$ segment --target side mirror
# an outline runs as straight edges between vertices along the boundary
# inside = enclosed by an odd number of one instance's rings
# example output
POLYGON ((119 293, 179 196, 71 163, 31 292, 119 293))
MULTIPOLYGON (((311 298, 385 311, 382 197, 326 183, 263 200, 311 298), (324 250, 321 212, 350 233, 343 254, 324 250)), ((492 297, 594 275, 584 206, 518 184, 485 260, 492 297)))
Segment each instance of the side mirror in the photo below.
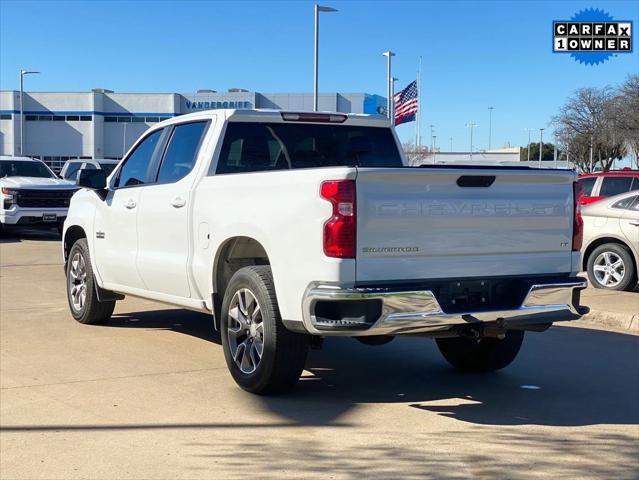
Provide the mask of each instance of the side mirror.
POLYGON ((99 169, 81 169, 78 176, 77 182, 77 186, 93 190, 102 190, 106 188, 106 171, 99 169))

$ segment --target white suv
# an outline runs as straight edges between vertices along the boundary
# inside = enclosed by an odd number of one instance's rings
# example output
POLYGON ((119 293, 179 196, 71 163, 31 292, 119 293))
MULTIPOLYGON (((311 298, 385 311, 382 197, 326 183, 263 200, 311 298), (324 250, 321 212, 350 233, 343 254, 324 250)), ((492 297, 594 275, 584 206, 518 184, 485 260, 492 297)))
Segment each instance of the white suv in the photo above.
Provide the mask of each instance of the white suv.
POLYGON ((61 232, 71 198, 77 189, 75 183, 58 178, 52 170, 42 161, 26 157, 20 157, 0 156, 0 229, 4 230, 7 225, 36 226, 55 226, 61 232))

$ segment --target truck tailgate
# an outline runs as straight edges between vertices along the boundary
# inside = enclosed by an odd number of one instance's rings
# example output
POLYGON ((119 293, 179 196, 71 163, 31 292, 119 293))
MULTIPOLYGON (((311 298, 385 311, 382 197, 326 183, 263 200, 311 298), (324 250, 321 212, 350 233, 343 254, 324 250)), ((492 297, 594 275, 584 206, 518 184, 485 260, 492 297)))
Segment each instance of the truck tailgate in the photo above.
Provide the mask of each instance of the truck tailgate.
POLYGON ((357 193, 357 244, 356 277, 358 282, 542 274, 571 272, 573 190, 574 172, 566 170, 558 170, 456 167, 452 168, 363 168, 358 170, 356 183, 357 193))

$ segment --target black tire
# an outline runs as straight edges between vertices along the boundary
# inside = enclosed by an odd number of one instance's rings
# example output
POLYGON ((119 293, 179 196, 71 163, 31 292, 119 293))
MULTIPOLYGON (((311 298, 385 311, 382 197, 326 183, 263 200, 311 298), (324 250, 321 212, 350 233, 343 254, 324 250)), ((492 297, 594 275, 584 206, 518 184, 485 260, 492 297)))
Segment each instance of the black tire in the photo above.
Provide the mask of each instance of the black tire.
POLYGON ((373 336, 362 336, 354 337, 356 340, 365 345, 374 346, 380 346, 389 343, 395 339, 395 336, 381 335, 375 335, 373 336))
POLYGON ((631 253, 622 245, 614 243, 608 243, 599 246, 592 251, 587 260, 587 272, 589 280, 593 287, 602 289, 615 290, 631 290, 636 286, 637 280, 635 268, 631 253), (621 259, 623 263, 623 277, 620 282, 615 285, 611 285, 607 286, 601 282, 595 273, 595 263, 602 254, 609 253, 621 259))
POLYGON ((508 330, 504 339, 492 338, 483 338, 479 340, 461 337, 436 339, 437 345, 444 358, 455 368, 466 371, 483 372, 499 370, 511 364, 520 350, 524 336, 524 331, 514 330, 508 330))
MULTIPOLYGON (((226 289, 222 306, 220 328, 224 354, 229 371, 238 385, 245 390, 255 394, 275 394, 289 390, 296 384, 305 364, 309 343, 309 336, 289 331, 282 323, 277 302, 270 266, 250 266, 239 269, 232 277, 226 289), (255 369, 251 372, 242 371, 242 366, 237 364, 232 353, 233 348, 240 359, 244 360, 240 353, 245 353, 249 349, 249 357, 253 352, 246 345, 241 351, 239 344, 242 337, 241 333, 232 334, 229 330, 229 324, 232 330, 241 332, 243 328, 238 320, 233 319, 230 314, 231 307, 238 301, 237 295, 246 295, 247 289, 259 306, 259 317, 253 318, 254 325, 261 323, 261 340, 255 340, 256 347, 258 341, 262 341, 262 354, 258 361, 249 360, 249 365, 255 369)), ((244 315, 243 321, 250 321, 252 315, 244 315)), ((248 335, 243 335, 247 341, 255 341, 248 335)))
POLYGON ((100 302, 97 297, 94 278, 91 266, 89 251, 86 239, 82 238, 75 242, 70 251, 66 267, 66 281, 67 297, 72 316, 77 321, 83 324, 97 324, 104 323, 110 319, 115 307, 115 300, 100 302), (78 307, 74 303, 72 296, 73 287, 78 285, 73 279, 74 260, 82 259, 84 263, 84 289, 85 293, 84 300, 78 307))

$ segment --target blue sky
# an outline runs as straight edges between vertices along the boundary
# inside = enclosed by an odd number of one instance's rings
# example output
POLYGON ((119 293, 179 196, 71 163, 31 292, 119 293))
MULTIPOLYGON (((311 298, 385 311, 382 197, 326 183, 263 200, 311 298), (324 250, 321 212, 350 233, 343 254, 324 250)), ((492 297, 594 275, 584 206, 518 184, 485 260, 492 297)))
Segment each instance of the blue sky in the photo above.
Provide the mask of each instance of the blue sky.
MULTIPOLYGON (((438 145, 449 151, 452 136, 454 150, 469 149, 469 133, 465 125, 472 120, 480 126, 475 132, 475 149, 488 147, 488 106, 493 106, 492 147, 526 144, 526 128, 547 127, 551 117, 570 93, 579 87, 613 85, 621 83, 629 73, 639 72, 637 32, 639 1, 602 1, 594 2, 554 1, 440 2, 326 1, 322 3, 338 8, 339 12, 321 16, 320 91, 362 92, 385 94, 386 63, 380 52, 390 49, 397 53, 393 67, 400 89, 415 78, 419 55, 423 57, 422 119, 424 144, 429 142, 429 124, 434 124, 438 145), (616 19, 634 20, 634 53, 621 55, 599 65, 586 67, 568 56, 551 53, 551 21, 565 19, 588 7, 604 9, 616 19)), ((224 89, 235 86, 265 92, 312 91, 313 3, 301 0, 287 2, 149 1, 139 2, 111 1, 34 2, 0 0, 0 89, 17 89, 19 68, 42 70, 42 75, 28 77, 27 91, 85 91, 98 86, 119 91, 159 92, 189 92, 201 88, 224 89)), ((402 139, 414 138, 414 123, 397 127, 402 139)))

